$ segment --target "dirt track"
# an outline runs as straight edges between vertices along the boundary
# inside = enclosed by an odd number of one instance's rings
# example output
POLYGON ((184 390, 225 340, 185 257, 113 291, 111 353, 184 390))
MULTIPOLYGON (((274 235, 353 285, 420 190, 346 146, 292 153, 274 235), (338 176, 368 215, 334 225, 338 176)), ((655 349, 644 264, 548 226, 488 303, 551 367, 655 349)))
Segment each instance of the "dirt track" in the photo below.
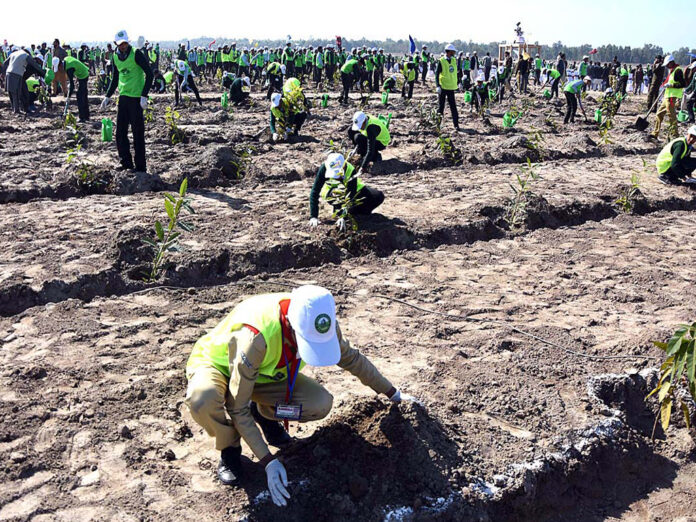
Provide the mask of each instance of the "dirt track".
MULTIPOLYGON (((651 165, 659 147, 628 127, 643 106, 634 96, 624 104, 609 144, 601 144, 595 126, 582 123, 564 129, 557 104, 530 97, 534 106, 513 130, 500 128, 502 110, 494 107, 489 126, 460 109, 466 134, 452 137, 464 157, 456 167, 435 148, 435 134, 418 118, 417 104, 426 94, 422 89, 409 108, 395 96, 387 110, 372 100, 370 111, 393 114, 392 141, 382 163, 363 177, 386 194, 386 201, 350 240, 338 235, 324 206, 319 230, 308 228, 308 193, 330 139, 341 141, 358 100, 350 107, 315 108, 299 143, 274 145, 258 134, 268 122, 265 97, 254 93, 252 106, 224 114, 213 91, 204 94, 206 107, 181 110, 189 142, 172 147, 166 140, 162 114, 171 97, 155 97, 156 123, 147 127, 149 178, 136 179, 117 173, 115 143, 100 143, 98 126, 84 127, 87 154, 104 184, 87 189, 74 182, 74 166, 65 166, 65 132, 55 127, 58 111, 26 122, 8 119, 7 99, 0 100, 0 152, 5 168, 0 178, 0 330, 2 367, 0 374, 0 484, 0 520, 278 520, 672 520, 693 515, 696 495, 693 434, 679 424, 650 442, 655 404, 642 401, 654 382, 660 352, 649 341, 665 339, 696 307, 691 247, 696 203, 692 190, 658 184, 651 165), (276 283, 316 282, 334 290, 344 332, 396 385, 417 396, 423 404, 391 406, 339 369, 308 369, 335 397, 333 413, 322 422, 292 427, 299 440, 282 454, 291 480, 292 508, 282 512, 269 501, 263 471, 247 459, 248 483, 241 491, 226 490, 215 482, 216 451, 182 405, 185 388, 184 365, 192 344, 245 295, 280 289, 276 283), (182 237, 182 250, 155 289, 140 280, 150 258, 140 239, 152 236, 154 219, 163 218, 162 190, 175 190, 183 176, 189 176, 196 231, 182 237), (527 158, 542 159, 524 225, 512 230, 503 219, 514 178, 527 158), (615 202, 636 170, 643 177, 632 215, 622 213, 615 202), (525 142, 536 128, 543 130, 543 146, 532 151, 525 142), (252 159, 240 178, 239 153, 252 146, 252 159), (545 345, 529 333, 563 347, 545 345)), ((93 98, 93 120, 102 117, 93 98)), ((597 106, 592 93, 588 114, 597 106)))

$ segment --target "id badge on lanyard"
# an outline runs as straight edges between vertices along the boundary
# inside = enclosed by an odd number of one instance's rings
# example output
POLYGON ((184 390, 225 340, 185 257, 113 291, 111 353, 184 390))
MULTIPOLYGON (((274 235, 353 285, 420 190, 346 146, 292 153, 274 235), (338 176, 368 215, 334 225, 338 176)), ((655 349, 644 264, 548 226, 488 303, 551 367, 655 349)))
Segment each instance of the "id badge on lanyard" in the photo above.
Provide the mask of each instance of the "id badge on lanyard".
POLYGON ((301 363, 301 361, 297 358, 297 365, 291 377, 291 365, 287 358, 283 350, 283 356, 285 360, 286 367, 287 381, 288 385, 284 402, 278 402, 275 406, 275 418, 283 420, 286 431, 290 420, 299 421, 301 417, 302 409, 302 404, 291 404, 292 395, 301 363))

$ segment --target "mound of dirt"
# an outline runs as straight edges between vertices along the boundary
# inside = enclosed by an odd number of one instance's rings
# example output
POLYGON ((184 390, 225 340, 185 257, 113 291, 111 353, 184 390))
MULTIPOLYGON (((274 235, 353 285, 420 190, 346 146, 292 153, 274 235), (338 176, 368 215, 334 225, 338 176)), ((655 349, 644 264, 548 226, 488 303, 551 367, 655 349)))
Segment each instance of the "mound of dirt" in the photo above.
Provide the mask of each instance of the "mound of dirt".
POLYGON ((450 469, 456 469, 459 459, 456 448, 444 428, 418 404, 388 405, 376 399, 359 401, 332 418, 330 422, 309 438, 299 441, 283 453, 282 460, 298 483, 293 493, 292 509, 283 511, 272 506, 270 499, 260 500, 252 510, 253 520, 275 520, 280 517, 285 520, 383 520, 391 506, 411 506, 427 508, 428 503, 438 504, 437 499, 448 498, 450 469), (391 504, 385 507, 385 498, 391 504))

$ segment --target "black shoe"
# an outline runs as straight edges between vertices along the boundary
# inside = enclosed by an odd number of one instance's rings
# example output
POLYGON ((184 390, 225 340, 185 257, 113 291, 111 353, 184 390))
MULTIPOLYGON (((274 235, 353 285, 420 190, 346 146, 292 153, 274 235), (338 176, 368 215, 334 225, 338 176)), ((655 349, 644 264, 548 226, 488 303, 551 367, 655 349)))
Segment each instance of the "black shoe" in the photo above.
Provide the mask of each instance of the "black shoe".
POLYGON ((285 430, 283 426, 280 422, 270 420, 265 418, 259 412, 256 403, 252 402, 250 406, 250 410, 254 419, 260 427, 268 444, 277 447, 281 447, 286 445, 291 442, 292 438, 290 436, 285 430))
POLYGON ((674 181, 666 176, 662 175, 660 175, 657 180, 666 185, 674 185, 679 184, 674 181))
POLYGON ((242 478, 243 473, 241 463, 241 446, 237 447, 229 447, 222 450, 217 472, 220 482, 225 485, 238 485, 242 478))

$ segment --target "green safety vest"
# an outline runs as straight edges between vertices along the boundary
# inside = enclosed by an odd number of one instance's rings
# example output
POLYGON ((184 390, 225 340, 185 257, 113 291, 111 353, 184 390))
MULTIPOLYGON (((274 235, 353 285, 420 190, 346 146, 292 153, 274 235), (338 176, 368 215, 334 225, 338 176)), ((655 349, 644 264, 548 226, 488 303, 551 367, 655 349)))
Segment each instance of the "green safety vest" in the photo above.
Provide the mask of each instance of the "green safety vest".
POLYGON ((682 159, 687 155, 688 151, 688 147, 685 136, 674 140, 667 144, 658 155, 656 161, 656 165, 659 175, 663 174, 669 170, 673 158, 671 150, 673 145, 677 142, 682 141, 684 144, 684 151, 680 159, 682 159))
POLYGON ((549 69, 547 72, 548 76, 554 79, 560 78, 561 75, 560 72, 554 69, 549 69))
POLYGON ((463 64, 463 70, 465 71, 469 71, 471 67, 470 66, 470 59, 464 59, 463 64))
POLYGON ((170 84, 172 82, 174 73, 173 71, 169 71, 165 73, 164 72, 163 77, 164 79, 166 84, 170 84))
POLYGON ((363 136, 367 137, 367 129, 370 125, 374 124, 379 126, 381 130, 376 139, 386 147, 390 142, 390 134, 388 129, 385 123, 381 119, 368 115, 368 121, 365 129, 360 131, 363 136))
POLYGON ((624 67, 622 67, 620 71, 620 76, 629 76, 629 70, 624 67))
POLYGON ((537 69, 541 69, 542 67, 542 61, 540 58, 536 58, 535 61, 535 68, 537 69))
POLYGON ((343 66, 341 68, 341 72, 348 74, 352 73, 355 67, 358 63, 358 59, 350 58, 352 59, 347 60, 343 66))
POLYGON ((411 68, 407 68, 407 63, 404 63, 402 67, 402 73, 404 76, 406 82, 410 82, 415 81, 416 76, 416 72, 415 67, 411 68))
POLYGON ((676 67, 670 74, 668 81, 665 88, 664 97, 665 99, 674 98, 681 99, 683 96, 683 88, 669 87, 671 81, 673 76, 681 68, 676 67))
MULTIPOLYGON (((320 194, 322 198, 326 200, 336 188, 343 184, 347 185, 352 177, 354 171, 354 167, 351 163, 347 162, 345 164, 345 172, 343 176, 343 183, 339 180, 331 178, 327 178, 320 194)), ((360 191, 365 185, 359 175, 357 178, 357 185, 356 194, 360 192, 360 191)))
POLYGON ((39 81, 34 78, 31 77, 26 80, 27 87, 29 92, 34 93, 38 90, 39 86, 39 81))
POLYGON ((449 90, 457 90, 457 79, 456 58, 454 57, 448 59, 444 56, 440 58, 441 70, 439 77, 439 84, 442 89, 449 90))
POLYGON ((582 92, 583 80, 576 80, 574 81, 568 82, 564 87, 564 92, 567 92, 575 94, 579 94, 582 92))
POLYGON ((588 64, 584 62, 582 62, 579 67, 579 75, 583 77, 587 75, 588 64))
POLYGON ((89 70, 87 66, 76 58, 66 57, 64 61, 66 73, 69 69, 74 69, 74 73, 76 78, 80 80, 85 79, 89 77, 89 70))
MULTIPOLYGON (((196 368, 203 366, 213 366, 225 375, 230 377, 228 345, 234 332, 241 330, 246 325, 252 326, 262 335, 266 344, 266 353, 259 368, 259 372, 256 382, 261 383, 279 382, 287 379, 287 370, 285 366, 277 367, 283 357, 282 348, 282 326, 280 322, 280 302, 290 298, 291 293, 276 293, 255 296, 245 300, 239 304, 211 331, 199 339, 195 344, 186 366, 187 376, 191 376, 196 368)), ((301 370, 306 364, 301 360, 299 369, 301 370)))
POLYGON ((150 60, 153 64, 154 63, 157 61, 157 53, 153 50, 152 49, 149 53, 150 60))
POLYGON ((202 52, 198 52, 197 55, 196 61, 197 65, 204 65, 205 61, 205 54, 202 52))
POLYGON ((212 63, 213 61, 214 53, 209 51, 206 54, 206 63, 212 63))
POLYGON ((117 69, 119 74, 118 89, 121 96, 137 98, 141 97, 145 83, 145 74, 142 68, 135 62, 135 48, 131 47, 127 56, 124 61, 119 58, 118 53, 114 53, 113 58, 113 62, 117 69))
POLYGON ((268 74, 279 75, 281 74, 281 64, 280 64, 276 62, 273 62, 268 65, 267 70, 268 74))

